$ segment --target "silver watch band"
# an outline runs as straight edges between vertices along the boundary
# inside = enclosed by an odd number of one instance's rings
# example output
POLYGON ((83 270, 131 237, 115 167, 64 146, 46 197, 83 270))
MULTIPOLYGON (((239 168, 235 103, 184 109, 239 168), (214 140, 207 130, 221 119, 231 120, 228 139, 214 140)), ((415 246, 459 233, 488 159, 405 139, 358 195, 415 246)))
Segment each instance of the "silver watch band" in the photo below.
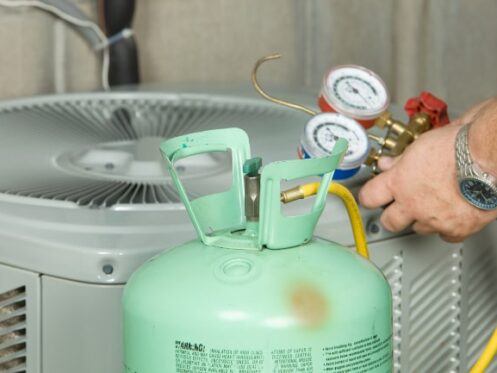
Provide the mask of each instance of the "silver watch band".
POLYGON ((465 177, 471 176, 472 177, 479 176, 474 173, 472 165, 473 163, 469 152, 468 139, 468 134, 471 123, 467 123, 462 126, 457 135, 456 142, 456 153, 457 175, 459 180, 465 177))
POLYGON ((475 163, 471 157, 469 149, 468 134, 471 123, 467 123, 462 126, 457 135, 455 147, 456 149, 456 162, 457 176, 459 181, 464 178, 472 177, 473 178, 484 180, 492 185, 495 190, 497 190, 497 179, 491 175, 481 170, 481 168, 475 163))

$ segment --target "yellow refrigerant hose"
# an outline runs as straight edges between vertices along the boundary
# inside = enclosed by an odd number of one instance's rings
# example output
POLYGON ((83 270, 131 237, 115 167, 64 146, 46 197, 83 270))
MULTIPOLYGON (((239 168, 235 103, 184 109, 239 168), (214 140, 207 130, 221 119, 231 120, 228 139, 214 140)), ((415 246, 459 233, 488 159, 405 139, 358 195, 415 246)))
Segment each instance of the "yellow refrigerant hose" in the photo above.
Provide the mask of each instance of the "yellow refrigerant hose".
POLYGON ((497 351, 497 327, 492 334, 489 341, 486 346, 483 352, 475 364, 470 371, 470 373, 483 373, 491 362, 497 351))
MULTIPOLYGON (((359 209, 354 197, 350 191, 347 188, 340 184, 332 182, 329 187, 328 192, 339 197, 345 205, 351 224, 357 252, 362 256, 369 259, 369 254, 363 225, 359 209)), ((299 186, 288 190, 281 193, 281 199, 283 203, 286 203, 305 198, 316 194, 321 183, 317 182, 299 186)))

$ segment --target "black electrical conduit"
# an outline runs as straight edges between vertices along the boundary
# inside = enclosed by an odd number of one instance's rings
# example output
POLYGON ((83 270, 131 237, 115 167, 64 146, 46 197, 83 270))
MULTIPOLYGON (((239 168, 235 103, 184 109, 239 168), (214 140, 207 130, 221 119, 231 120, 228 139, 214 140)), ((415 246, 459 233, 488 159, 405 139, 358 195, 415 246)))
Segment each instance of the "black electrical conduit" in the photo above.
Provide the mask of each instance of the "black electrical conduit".
MULTIPOLYGON (((109 82, 110 86, 137 84, 140 82, 138 55, 138 49, 134 38, 131 36, 126 38, 122 38, 109 46, 110 59, 109 78, 109 82)), ((107 37, 111 37, 121 32, 125 29, 131 29, 135 6, 135 0, 99 0, 99 17, 107 37)))

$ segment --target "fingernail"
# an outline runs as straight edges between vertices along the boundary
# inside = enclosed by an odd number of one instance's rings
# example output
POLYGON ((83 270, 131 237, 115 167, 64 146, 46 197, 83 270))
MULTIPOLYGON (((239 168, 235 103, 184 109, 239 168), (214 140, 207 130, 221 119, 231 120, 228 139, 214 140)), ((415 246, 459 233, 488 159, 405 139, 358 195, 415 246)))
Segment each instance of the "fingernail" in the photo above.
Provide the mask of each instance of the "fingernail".
POLYGON ((390 169, 394 164, 395 162, 395 158, 386 156, 382 156, 378 161, 378 166, 382 171, 386 171, 390 169))

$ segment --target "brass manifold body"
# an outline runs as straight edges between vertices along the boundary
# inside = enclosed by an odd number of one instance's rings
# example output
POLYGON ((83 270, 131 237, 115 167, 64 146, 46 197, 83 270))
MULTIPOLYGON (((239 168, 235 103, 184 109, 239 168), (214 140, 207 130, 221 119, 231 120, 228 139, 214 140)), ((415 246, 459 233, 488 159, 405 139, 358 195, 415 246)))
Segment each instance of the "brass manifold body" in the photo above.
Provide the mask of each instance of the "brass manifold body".
POLYGON ((379 147, 371 149, 365 164, 372 167, 376 173, 376 168, 377 162, 382 155, 394 157, 402 154, 405 149, 423 133, 431 129, 432 125, 431 120, 429 115, 423 112, 416 113, 412 116, 407 124, 393 118, 390 112, 384 112, 375 122, 375 126, 387 130, 386 134, 382 137, 369 134, 368 138, 378 143, 379 147))

